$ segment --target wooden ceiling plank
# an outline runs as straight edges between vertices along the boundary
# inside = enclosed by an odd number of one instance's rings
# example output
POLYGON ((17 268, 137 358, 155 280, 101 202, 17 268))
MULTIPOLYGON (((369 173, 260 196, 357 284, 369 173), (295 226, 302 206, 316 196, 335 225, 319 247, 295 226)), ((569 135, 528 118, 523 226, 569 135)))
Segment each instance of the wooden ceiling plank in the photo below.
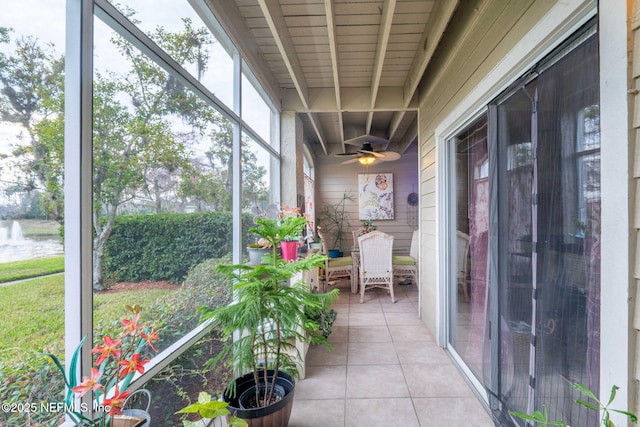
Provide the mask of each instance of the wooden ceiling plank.
POLYGON ((338 37, 353 35, 377 35, 378 25, 343 25, 341 26, 336 26, 336 33, 338 37))
POLYGON ((353 3, 337 3, 335 6, 336 13, 340 15, 380 15, 380 8, 379 1, 367 1, 369 2, 353 3))
POLYGON ((378 13, 377 15, 342 15, 336 16, 336 25, 339 26, 361 26, 359 25, 367 26, 371 25, 378 26, 380 18, 378 13))
POLYGON ((285 21, 289 27, 296 27, 319 26, 326 26, 326 20, 324 16, 289 16, 285 17, 285 21))

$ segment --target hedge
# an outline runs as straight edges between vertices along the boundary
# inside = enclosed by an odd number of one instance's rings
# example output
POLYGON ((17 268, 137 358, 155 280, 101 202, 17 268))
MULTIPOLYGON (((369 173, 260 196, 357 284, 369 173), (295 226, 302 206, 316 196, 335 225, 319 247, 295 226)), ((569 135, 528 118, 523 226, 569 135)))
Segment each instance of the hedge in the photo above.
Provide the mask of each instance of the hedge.
MULTIPOLYGON (((222 257, 232 252, 232 217, 230 212, 201 212, 185 214, 123 215, 117 217, 113 230, 106 245, 103 266, 104 277, 111 283, 124 281, 135 282, 145 280, 159 281, 164 280, 180 284, 191 268, 207 259, 222 257)), ((243 230, 247 230, 253 224, 251 215, 243 215, 243 230)), ((250 236, 245 235, 243 239, 246 244, 250 236)))

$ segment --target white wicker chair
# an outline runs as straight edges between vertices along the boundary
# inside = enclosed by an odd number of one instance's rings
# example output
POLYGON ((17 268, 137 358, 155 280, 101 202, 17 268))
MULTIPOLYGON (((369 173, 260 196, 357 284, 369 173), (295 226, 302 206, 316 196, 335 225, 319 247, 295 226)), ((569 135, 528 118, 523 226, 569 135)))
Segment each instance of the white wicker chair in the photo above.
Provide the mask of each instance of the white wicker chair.
POLYGON ((394 276, 410 276, 412 279, 414 284, 418 284, 417 269, 419 237, 419 230, 413 232, 409 255, 394 255, 392 258, 394 276))
POLYGON ((355 229, 357 230, 352 230, 353 244, 354 247, 358 247, 358 238, 362 233, 362 229, 355 229))
POLYGON ((457 237, 456 251, 457 271, 457 283, 462 289, 465 301, 469 302, 469 284, 467 279, 468 273, 468 258, 470 242, 470 235, 458 230, 456 233, 457 237))
POLYGON ((374 231, 358 237, 358 241, 360 250, 360 303, 364 303, 364 295, 367 288, 375 288, 377 287, 386 289, 390 292, 392 303, 395 302, 393 287, 393 276, 392 253, 393 243, 394 237, 379 231, 374 231))
MULTIPOLYGON (((351 278, 353 271, 353 260, 351 256, 346 257, 328 258, 325 263, 325 283, 330 284, 341 278, 351 278)), ((328 252, 327 240, 323 232, 318 229, 318 235, 321 239, 323 248, 323 252, 326 256, 328 252)))

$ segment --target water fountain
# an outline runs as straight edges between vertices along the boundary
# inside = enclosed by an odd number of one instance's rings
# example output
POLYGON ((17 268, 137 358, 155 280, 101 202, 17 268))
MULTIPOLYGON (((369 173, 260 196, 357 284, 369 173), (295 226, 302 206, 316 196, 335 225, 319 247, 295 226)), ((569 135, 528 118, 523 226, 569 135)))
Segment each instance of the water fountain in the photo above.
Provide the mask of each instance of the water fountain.
POLYGON ((24 237, 22 229, 18 221, 13 221, 13 222, 11 230, 11 242, 15 243, 19 243, 23 241, 24 241, 24 237))
POLYGON ((44 257, 61 254, 64 253, 59 239, 47 237, 43 238, 43 236, 33 238, 25 236, 21 224, 15 220, 10 225, 5 221, 0 223, 0 263, 44 257))

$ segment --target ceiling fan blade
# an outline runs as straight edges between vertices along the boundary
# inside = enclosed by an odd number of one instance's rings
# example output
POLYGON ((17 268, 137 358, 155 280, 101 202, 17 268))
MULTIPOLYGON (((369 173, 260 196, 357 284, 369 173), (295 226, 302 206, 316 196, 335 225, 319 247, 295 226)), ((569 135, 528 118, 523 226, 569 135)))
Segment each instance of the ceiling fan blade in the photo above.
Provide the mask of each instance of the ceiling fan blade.
POLYGON ((338 153, 334 154, 334 156, 339 157, 352 157, 357 156, 360 154, 357 152, 355 153, 338 153))
POLYGON ((353 164, 358 162, 358 158, 354 158, 352 159, 346 160, 340 163, 340 164, 344 165, 345 164, 353 164))
POLYGON ((347 139, 343 142, 346 144, 360 146, 367 143, 375 145, 387 143, 390 141, 383 137, 373 135, 369 134, 363 134, 365 135, 360 135, 356 137, 347 139))
POLYGON ((400 159, 401 155, 399 153, 391 151, 381 151, 380 154, 383 154, 384 158, 384 161, 394 161, 400 159))
POLYGON ((381 158, 385 155, 380 153, 382 152, 376 152, 371 150, 361 149, 357 152, 367 155, 372 156, 373 156, 377 158, 381 158))

